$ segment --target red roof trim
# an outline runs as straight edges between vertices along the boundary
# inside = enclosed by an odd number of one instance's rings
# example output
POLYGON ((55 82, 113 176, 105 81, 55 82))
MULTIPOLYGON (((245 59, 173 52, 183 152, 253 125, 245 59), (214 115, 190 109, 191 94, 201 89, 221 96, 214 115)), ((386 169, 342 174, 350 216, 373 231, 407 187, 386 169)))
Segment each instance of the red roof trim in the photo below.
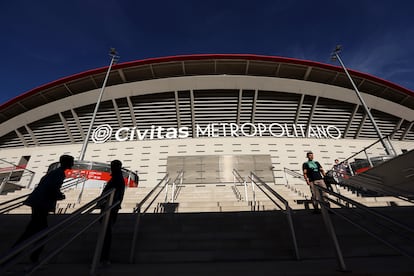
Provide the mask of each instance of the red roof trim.
MULTIPOLYGON (((113 66, 113 69, 120 69, 134 66, 157 63, 179 61, 214 59, 239 59, 263 61, 276 62, 281 63, 296 64, 315 67, 339 72, 343 72, 343 70, 340 66, 336 66, 318 62, 282 57, 247 54, 195 54, 193 55, 184 55, 172 56, 157 58, 151 58, 117 64, 113 66)), ((80 78, 91 75, 106 72, 108 67, 103 67, 101 68, 93 69, 56 80, 28 91, 0 105, 0 109, 5 108, 25 98, 35 94, 40 91, 80 78)), ((384 85, 400 91, 406 93, 407 95, 414 96, 414 91, 408 89, 394 83, 388 81, 368 74, 353 70, 347 69, 354 76, 361 77, 384 85)))

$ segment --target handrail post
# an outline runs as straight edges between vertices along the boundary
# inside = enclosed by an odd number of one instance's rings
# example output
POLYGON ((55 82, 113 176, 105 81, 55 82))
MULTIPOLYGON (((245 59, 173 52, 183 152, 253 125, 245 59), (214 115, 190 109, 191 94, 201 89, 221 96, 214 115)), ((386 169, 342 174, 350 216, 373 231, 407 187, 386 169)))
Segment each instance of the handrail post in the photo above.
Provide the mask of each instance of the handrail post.
MULTIPOLYGON (((100 193, 102 193, 104 189, 106 184, 104 183, 103 182, 100 186, 100 193)), ((86 182, 86 179, 85 180, 86 182)))
POLYGON ((7 181, 7 177, 6 177, 2 179, 0 186, 0 194, 3 192, 4 188, 6 185, 7 181))
POLYGON ((254 175, 253 173, 251 176, 252 194, 253 192, 253 203, 255 207, 256 205, 256 201, 255 190, 254 175))
MULTIPOLYGON (((254 184, 255 182, 254 176, 258 182, 262 184, 257 186, 263 193, 264 191, 262 187, 263 187, 273 194, 276 198, 280 200, 285 207, 286 215, 288 220, 288 224, 290 229, 290 232, 292 236, 292 240, 294 248, 295 254, 297 260, 301 260, 300 259, 299 251, 297 243, 296 234, 294 228, 292 216, 292 210, 289 206, 289 202, 285 199, 260 178, 252 172, 250 178, 254 184)), ((270 198, 268 194, 267 196, 270 198)))
POLYGON ((394 157, 397 156, 396 150, 395 149, 391 142, 390 135, 388 135, 383 139, 387 139, 388 144, 390 147, 391 152, 392 150, 392 154, 394 157))
MULTIPOLYGON (((140 222, 141 214, 141 209, 143 205, 146 201, 152 194, 161 184, 165 182, 165 186, 169 186, 168 185, 170 179, 168 177, 168 172, 164 177, 141 201, 141 202, 137 204, 137 209, 136 207, 135 212, 137 212, 137 217, 135 222, 133 236, 131 248, 129 261, 130 263, 134 263, 135 254, 135 250, 138 237, 138 231, 140 222)), ((144 214, 146 211, 152 203, 162 192, 163 187, 162 187, 154 199, 146 208, 143 212, 144 214)))
POLYGON ((241 194, 240 196, 237 189, 236 180, 235 170, 234 168, 232 172, 233 178, 233 182, 234 192, 237 199, 237 200, 241 200, 241 194))
MULTIPOLYGON (((88 174, 86 174, 85 178, 83 179, 86 179, 82 182, 81 189, 81 190, 78 197, 78 205, 81 201, 81 197, 82 199, 85 183, 88 176, 88 174)), ((89 170, 92 170, 93 164, 92 162, 88 163, 90 164, 89 170)))
POLYGON ((296 259, 299 260, 300 260, 299 250, 298 247, 295 230, 294 228, 292 216, 292 211, 289 205, 288 206, 288 202, 286 202, 285 205, 287 216, 288 221, 291 232, 293 244, 295 252, 296 259))
POLYGON ((181 171, 180 184, 181 186, 183 181, 184 175, 184 171, 181 171))
POLYGON ((171 202, 174 203, 175 191, 176 186, 175 181, 173 181, 171 191, 171 202))
POLYGON ((94 255, 91 267, 90 275, 95 275, 96 271, 96 267, 98 263, 102 253, 103 244, 109 222, 110 214, 112 210, 108 207, 112 205, 115 192, 115 189, 109 196, 109 201, 108 199, 105 205, 105 209, 104 209, 106 213, 103 219, 103 223, 102 223, 94 255))
POLYGON ((128 187, 130 187, 131 177, 131 171, 128 171, 127 188, 128 187))
MULTIPOLYGON (((81 187, 81 191, 80 191, 78 196, 77 203, 80 204, 83 194, 85 184, 86 180, 86 178, 83 178, 82 184, 81 187)), ((77 187, 77 184, 76 185, 77 187)))
MULTIPOLYGON (((41 246, 46 244, 51 240, 55 238, 57 234, 61 232, 66 228, 78 221, 80 217, 86 214, 90 214, 97 207, 96 204, 101 201, 107 199, 109 200, 109 196, 115 192, 111 190, 95 199, 76 210, 69 216, 58 223, 43 230, 14 247, 4 256, 0 256, 0 274, 3 275, 2 273, 10 267, 17 264, 21 260, 28 254, 41 246)), ((32 275, 32 273, 59 253, 68 245, 98 221, 106 215, 106 213, 101 213, 98 217, 93 219, 85 228, 81 229, 76 233, 70 237, 68 241, 63 240, 59 240, 60 245, 40 259, 36 264, 28 266, 25 275, 32 275)), ((121 203, 119 201, 106 208, 108 212, 115 207, 121 203)), ((21 196, 26 197, 27 195, 21 196)))
POLYGON ((244 183, 245 197, 245 201, 248 202, 248 197, 247 182, 247 176, 245 176, 244 183))
MULTIPOLYGON (((351 165, 351 163, 346 164, 348 165, 349 170, 351 173, 351 175, 349 176, 354 176, 355 174, 355 173, 351 165)), ((346 174, 346 171, 345 172, 346 174)))
POLYGON ((364 150, 364 152, 368 161, 371 168, 373 167, 372 161, 371 161, 369 156, 366 150, 364 150))
POLYGON ((30 188, 32 182, 35 174, 36 173, 32 172, 30 178, 29 182, 27 186, 27 188, 30 188))
POLYGON ((1 194, 6 186, 7 182, 10 180, 11 176, 14 171, 15 166, 14 166, 10 173, 9 173, 7 177, 4 178, 1 185, 0 186, 0 194, 1 194))
POLYGON ((317 189, 316 189, 318 194, 319 192, 319 198, 318 196, 316 200, 320 202, 319 203, 321 207, 322 217, 328 232, 332 240, 334 246, 337 259, 339 267, 340 267, 341 271, 347 271, 346 267, 342 253, 336 234, 335 230, 328 212, 326 208, 327 208, 324 201, 324 196, 321 190, 318 185, 315 185, 317 189))
POLYGON ((165 203, 168 202, 168 185, 169 187, 168 182, 165 187, 165 196, 164 201, 165 203))
POLYGON ((287 177, 286 168, 284 168, 284 173, 286 181, 286 186, 289 188, 288 178, 287 177))
POLYGON ((180 187, 182 185, 183 177, 183 171, 181 170, 177 177, 173 182, 172 192, 171 199, 173 204, 175 201, 175 197, 176 197, 175 195, 177 191, 178 187, 177 189, 177 185, 176 183, 179 178, 180 185, 179 183, 180 187))
POLYGON ((129 263, 133 264, 135 262, 134 257, 135 259, 135 251, 137 240, 139 226, 140 222, 141 214, 141 205, 138 205, 136 211, 137 209, 137 218, 134 227, 134 231, 133 236, 131 249, 130 254, 129 263))

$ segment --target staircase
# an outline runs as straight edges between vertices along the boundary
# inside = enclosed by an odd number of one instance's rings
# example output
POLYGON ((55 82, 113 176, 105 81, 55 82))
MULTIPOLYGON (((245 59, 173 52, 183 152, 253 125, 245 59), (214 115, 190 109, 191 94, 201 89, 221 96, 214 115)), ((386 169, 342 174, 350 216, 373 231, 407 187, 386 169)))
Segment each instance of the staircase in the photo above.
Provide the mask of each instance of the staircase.
POLYGON ((378 192, 382 194, 397 194, 402 195, 408 198, 414 199, 414 150, 405 153, 391 159, 372 168, 365 172, 352 177, 346 180, 346 184, 352 187, 378 192))
MULTIPOLYGON (((334 250, 320 215, 311 214, 306 209, 294 212, 294 218, 301 259, 296 261, 285 215, 280 211, 236 212, 172 213, 151 213, 142 217, 134 265, 128 262, 131 245, 132 232, 135 216, 128 214, 120 214, 113 235, 112 258, 113 265, 99 268, 99 275, 135 275, 139 272, 145 275, 160 275, 166 273, 173 275, 207 275, 212 272, 218 275, 234 275, 266 274, 275 275, 341 275, 336 262, 334 250)), ((332 216, 347 267, 351 271, 350 275, 409 275, 414 272, 411 259, 400 255, 337 217, 332 216)), ((99 230, 97 226, 77 240, 51 261, 45 269, 37 272, 33 275, 87 275, 96 243, 96 238, 99 230)), ((13 232, 2 227, 0 231, 2 237, 8 236, 7 245, 15 240, 23 227, 28 218, 21 215, 8 215, 6 226, 13 227, 13 232)), ((47 250, 51 250, 66 238, 74 234, 87 221, 82 221, 64 232, 59 239, 47 245, 47 250)), ((413 226, 412 209, 395 210, 400 219, 410 219, 413 226)), ((50 221, 55 222, 67 215, 55 215, 50 221)), ((20 275, 17 267, 15 275, 20 275)))
MULTIPOLYGON (((136 217, 132 212, 137 203, 152 189, 148 188, 127 188, 121 211, 113 232, 112 257, 112 265, 99 268, 99 275, 163 275, 167 273, 171 275, 251 275, 344 275, 338 269, 333 246, 322 219, 322 215, 314 214, 296 201, 307 199, 286 185, 272 185, 274 189, 289 201, 290 206, 294 209, 293 218, 301 260, 296 260, 292 239, 285 212, 259 190, 255 190, 255 201, 250 187, 247 201, 238 200, 231 185, 208 184, 204 185, 182 185, 178 190, 173 202, 164 203, 164 192, 141 218, 134 263, 129 263, 131 244, 136 217)), ((348 270, 350 275, 402 275, 414 273, 412 260, 383 245, 364 232, 352 226, 338 216, 331 215, 348 270)), ((36 272, 32 275, 88 275, 99 231, 99 223, 89 231, 77 239, 62 252, 51 260, 45 269, 36 272)), ((20 212, 0 216, 1 223, 0 232, 2 239, 0 246, 0 253, 8 249, 22 232, 30 217, 26 209, 26 213, 20 212)), ((376 209, 409 225, 414 228, 413 207, 396 206, 376 209)), ((58 238, 53 240, 46 246, 46 250, 52 250, 64 240, 74 235, 97 214, 90 214, 65 230, 58 238)), ((49 225, 57 224, 80 205, 76 203, 64 212, 49 217, 49 225)), ((76 201, 79 190, 73 189, 65 193, 67 197, 60 208, 76 201)), ((100 194, 100 189, 85 189, 82 201, 87 202, 100 194)), ((8 275, 20 275, 25 264, 23 263, 8 275)), ((309 189, 304 185, 303 194, 309 189)), ((363 216, 354 219, 364 220, 363 216)))

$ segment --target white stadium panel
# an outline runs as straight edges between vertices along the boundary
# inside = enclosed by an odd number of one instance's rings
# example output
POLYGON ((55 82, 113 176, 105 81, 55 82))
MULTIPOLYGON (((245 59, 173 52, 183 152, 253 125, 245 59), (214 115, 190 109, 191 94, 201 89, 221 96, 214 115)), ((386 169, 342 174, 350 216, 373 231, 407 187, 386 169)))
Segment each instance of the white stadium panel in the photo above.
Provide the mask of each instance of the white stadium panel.
MULTIPOLYGON (((109 125, 112 136, 104 143, 94 143, 92 138, 85 156, 105 163, 116 158, 121 159, 130 170, 139 170, 142 182, 152 185, 162 178, 168 167, 168 158, 173 156, 183 158, 195 156, 246 155, 252 156, 269 155, 271 166, 275 167, 276 183, 283 178, 283 166, 299 171, 306 151, 311 150, 317 153, 317 158, 326 166, 331 166, 334 157, 344 159, 378 140, 378 134, 363 109, 343 72, 336 66, 292 59, 243 55, 193 56, 173 57, 119 64, 111 74, 92 129, 102 125, 109 125), (306 132, 313 126, 334 126, 341 135, 340 139, 329 137, 299 137, 298 132, 306 132), (273 123, 275 134, 268 130, 273 123), (120 70, 125 78, 120 78, 120 70), (113 136, 120 130, 118 137, 113 136)), ((103 81, 104 73, 92 70, 73 78, 64 79, 29 92, 19 102, 11 101, 0 108, 0 140, 1 158, 16 160, 23 155, 32 155, 28 166, 41 174, 49 162, 55 162, 59 154, 70 153, 77 157, 90 124, 97 96, 103 81)), ((414 149, 414 92, 402 87, 358 72, 351 72, 369 106, 379 128, 384 135, 390 135, 398 151, 414 149)), ((379 146, 370 154, 383 155, 385 151, 379 146)))

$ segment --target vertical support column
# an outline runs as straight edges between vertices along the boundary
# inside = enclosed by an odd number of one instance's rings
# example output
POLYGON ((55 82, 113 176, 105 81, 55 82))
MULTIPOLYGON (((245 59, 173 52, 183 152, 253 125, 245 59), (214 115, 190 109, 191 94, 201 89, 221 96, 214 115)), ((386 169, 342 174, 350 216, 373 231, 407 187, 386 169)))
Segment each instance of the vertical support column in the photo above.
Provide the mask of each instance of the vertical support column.
POLYGON ((195 138, 197 138, 196 137, 195 116, 194 92, 193 90, 190 90, 190 102, 191 112, 192 130, 192 137, 195 138))
POLYGON ((357 96, 365 110, 365 111, 374 127, 387 155, 391 155, 394 153, 393 152, 389 144, 388 145, 388 140, 384 139, 384 137, 381 132, 369 109, 364 100, 348 71, 339 55, 340 50, 341 52, 341 47, 339 44, 334 51, 332 58, 338 60, 343 69, 351 84, 357 96))

